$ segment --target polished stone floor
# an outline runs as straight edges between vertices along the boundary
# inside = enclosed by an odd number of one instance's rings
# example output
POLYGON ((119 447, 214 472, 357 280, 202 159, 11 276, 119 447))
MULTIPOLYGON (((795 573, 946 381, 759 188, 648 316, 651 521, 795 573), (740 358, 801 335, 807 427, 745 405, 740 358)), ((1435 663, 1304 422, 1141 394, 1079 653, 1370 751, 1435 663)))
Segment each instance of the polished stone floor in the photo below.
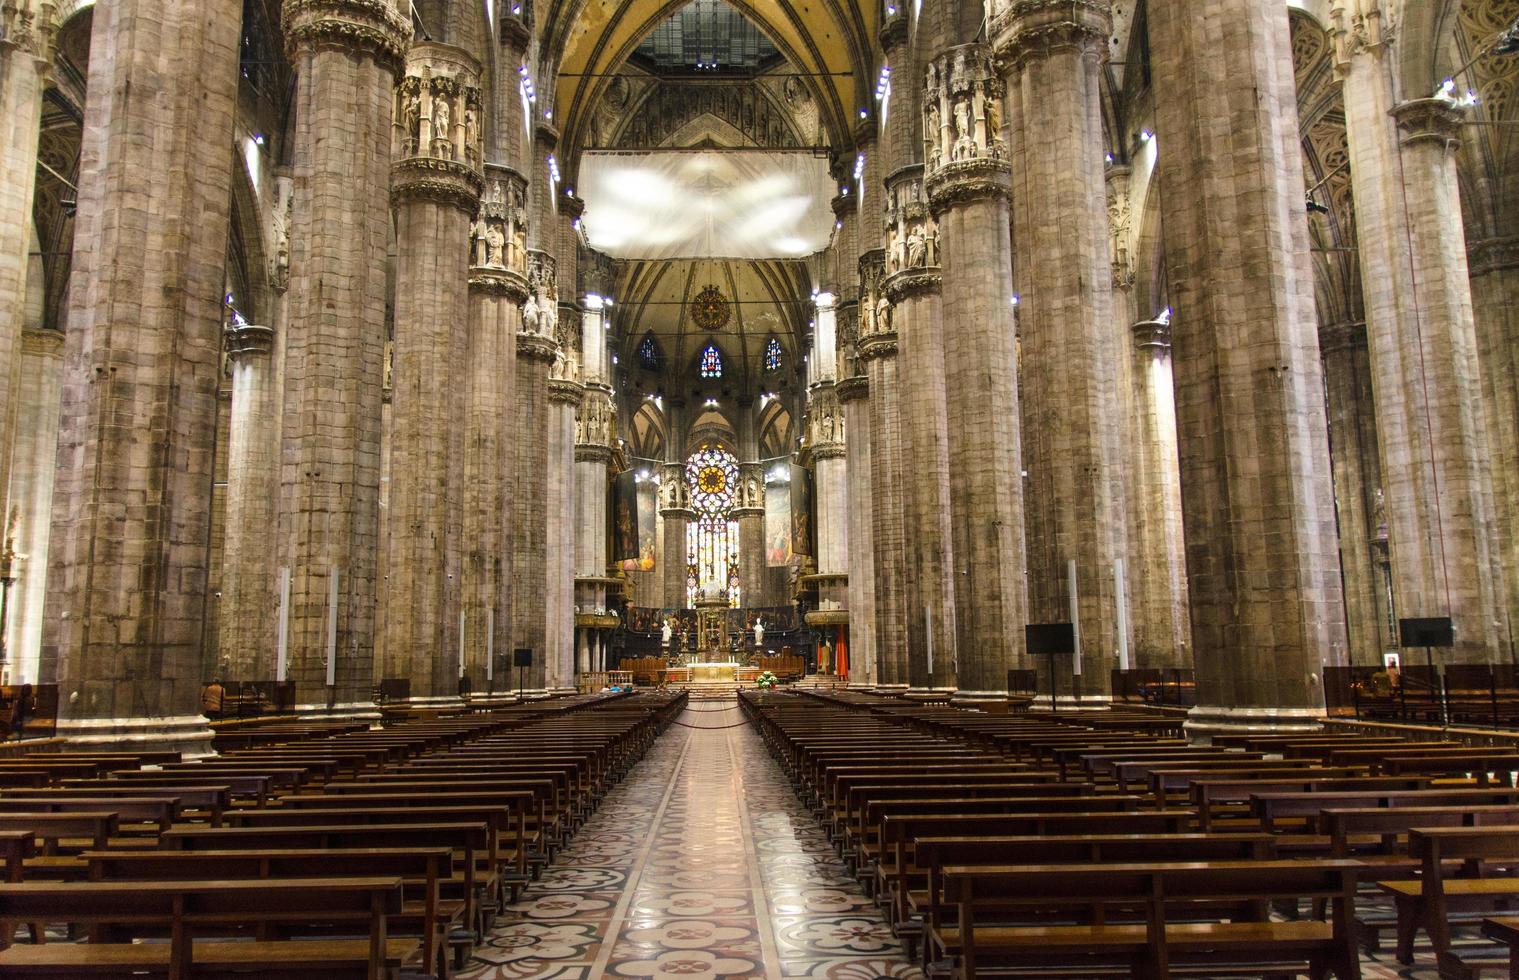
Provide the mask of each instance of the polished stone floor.
MULTIPOLYGON (((875 907, 846 872, 819 825, 802 808, 786 780, 732 701, 694 703, 615 789, 548 870, 497 923, 460 978, 571 980, 602 978, 816 978, 830 980, 922 980, 875 907)), ((1415 966, 1399 967, 1388 952, 1363 958, 1363 980, 1436 980, 1439 974, 1427 949, 1421 949, 1415 966)))
POLYGON ((784 777, 733 703, 695 703, 607 798, 558 859, 495 926, 462 978, 769 978, 799 977, 856 980, 920 977, 872 903, 845 872, 820 826, 803 810, 784 777))

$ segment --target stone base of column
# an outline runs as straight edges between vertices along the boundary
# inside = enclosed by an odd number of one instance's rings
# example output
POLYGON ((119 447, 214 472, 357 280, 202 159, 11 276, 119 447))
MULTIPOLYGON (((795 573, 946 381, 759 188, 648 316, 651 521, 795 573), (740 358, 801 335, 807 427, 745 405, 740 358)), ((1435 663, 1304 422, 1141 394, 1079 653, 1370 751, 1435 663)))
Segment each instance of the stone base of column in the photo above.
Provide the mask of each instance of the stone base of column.
POLYGON ((950 702, 952 706, 998 714, 1008 713, 1009 699, 1007 692, 991 691, 971 691, 957 690, 952 692, 950 702))
POLYGON ((464 707, 465 701, 462 695, 444 695, 442 696, 416 696, 410 697, 399 703, 416 706, 455 708, 464 707))
POLYGON ((178 750, 186 757, 211 756, 213 732, 205 715, 182 716, 111 719, 59 719, 56 731, 57 736, 66 740, 70 746, 100 750, 136 751, 178 750))
POLYGON ((1244 708, 1202 705, 1190 709, 1184 728, 1187 738, 1194 740, 1206 739, 1216 734, 1287 734, 1316 732, 1321 730, 1325 714, 1321 708, 1244 708))
POLYGON ((877 693, 888 696, 895 697, 899 697, 905 695, 909 690, 909 686, 905 684, 877 684, 874 689, 877 693))
MULTIPOLYGON (((1115 706, 1109 695, 1092 694, 1079 696, 1067 694, 1057 694, 1054 702, 1057 712, 1061 710, 1110 710, 1115 706)), ((1037 695, 1028 709, 1033 712, 1050 712, 1051 701, 1048 694, 1037 695)))
POLYGON ((356 720, 379 721, 382 716, 378 707, 371 702, 351 702, 335 704, 331 706, 324 704, 297 704, 295 709, 297 714, 303 718, 319 718, 325 720, 356 720))

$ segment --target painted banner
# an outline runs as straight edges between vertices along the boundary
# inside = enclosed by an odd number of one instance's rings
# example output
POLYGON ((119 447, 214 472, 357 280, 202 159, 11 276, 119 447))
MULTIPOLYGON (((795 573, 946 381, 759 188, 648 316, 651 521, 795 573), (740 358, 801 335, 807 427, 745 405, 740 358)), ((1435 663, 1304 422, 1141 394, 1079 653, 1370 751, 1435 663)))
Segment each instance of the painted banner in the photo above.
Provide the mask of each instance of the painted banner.
POLYGON ((641 550, 639 529, 638 485, 636 472, 630 469, 616 475, 612 480, 613 562, 623 562, 626 570, 636 569, 641 550))

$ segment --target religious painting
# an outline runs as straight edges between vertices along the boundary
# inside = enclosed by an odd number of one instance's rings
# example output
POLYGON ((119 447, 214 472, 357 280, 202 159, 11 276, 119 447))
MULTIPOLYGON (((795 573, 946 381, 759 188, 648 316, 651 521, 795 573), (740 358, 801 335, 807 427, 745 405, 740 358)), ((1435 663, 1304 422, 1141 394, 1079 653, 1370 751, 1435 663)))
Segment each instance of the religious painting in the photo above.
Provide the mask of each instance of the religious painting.
POLYGON ((791 497, 786 487, 770 487, 765 494, 765 536, 767 565, 773 567, 786 566, 792 563, 793 555, 792 544, 791 497))
POLYGON ((812 506, 813 500, 811 471, 802 466, 791 464, 790 496, 791 544, 793 555, 814 557, 812 506))
POLYGON ((639 531, 638 484, 636 471, 630 469, 616 475, 612 480, 613 560, 624 563, 625 570, 635 569, 640 556, 641 544, 639 531))
POLYGON ((657 487, 653 479, 640 481, 637 486, 637 525, 639 545, 637 563, 637 569, 641 571, 651 571, 655 569, 658 536, 657 487))

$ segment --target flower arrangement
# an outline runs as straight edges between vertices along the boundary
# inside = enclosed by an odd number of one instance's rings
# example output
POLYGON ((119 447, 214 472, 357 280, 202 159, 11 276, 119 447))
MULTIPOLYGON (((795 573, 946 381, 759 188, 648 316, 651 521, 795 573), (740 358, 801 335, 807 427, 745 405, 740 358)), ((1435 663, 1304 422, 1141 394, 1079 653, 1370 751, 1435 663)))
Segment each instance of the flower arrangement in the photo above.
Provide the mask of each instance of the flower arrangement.
POLYGON ((756 678, 756 688, 764 690, 769 690, 775 688, 779 682, 778 678, 773 672, 766 670, 756 678))

